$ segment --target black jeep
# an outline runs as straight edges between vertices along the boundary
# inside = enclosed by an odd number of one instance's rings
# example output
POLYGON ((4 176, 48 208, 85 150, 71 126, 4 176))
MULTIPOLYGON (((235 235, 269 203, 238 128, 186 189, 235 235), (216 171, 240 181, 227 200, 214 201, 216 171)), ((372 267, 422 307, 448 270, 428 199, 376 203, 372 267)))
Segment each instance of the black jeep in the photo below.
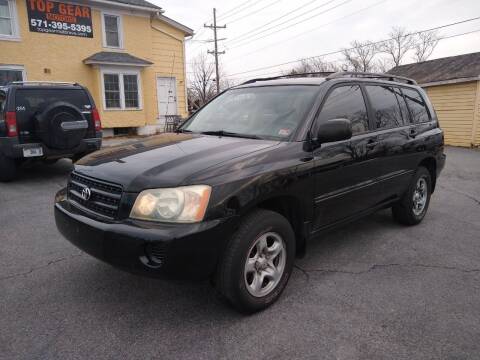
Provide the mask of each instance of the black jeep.
POLYGON ((265 308, 279 297, 291 274, 295 257, 306 253, 307 243, 327 230, 384 208, 392 208, 394 218, 402 224, 413 225, 421 222, 427 211, 437 178, 444 165, 443 136, 435 112, 424 91, 411 80, 382 74, 339 73, 325 78, 282 78, 253 80, 224 92, 192 116, 174 134, 165 134, 127 145, 101 150, 80 160, 71 174, 67 188, 57 194, 55 208, 56 224, 61 233, 71 242, 88 253, 113 265, 132 272, 155 276, 202 278, 210 278, 220 293, 241 311, 251 312, 265 308))
POLYGON ((53 162, 60 158, 70 158, 75 160, 101 147, 101 124, 99 115, 92 97, 86 88, 77 84, 66 83, 24 82, 14 82, 0 88, 0 181, 8 181, 14 178, 19 164, 28 160, 42 160, 46 162, 53 162))

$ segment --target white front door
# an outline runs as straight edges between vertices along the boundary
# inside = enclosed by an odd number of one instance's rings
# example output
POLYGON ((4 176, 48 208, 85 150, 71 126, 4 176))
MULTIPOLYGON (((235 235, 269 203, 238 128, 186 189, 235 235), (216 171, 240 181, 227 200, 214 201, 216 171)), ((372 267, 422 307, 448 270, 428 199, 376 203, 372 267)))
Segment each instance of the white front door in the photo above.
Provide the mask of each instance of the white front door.
POLYGON ((157 98, 158 104, 159 124, 162 125, 165 123, 165 115, 177 115, 177 102, 176 79, 173 77, 157 77, 157 98))

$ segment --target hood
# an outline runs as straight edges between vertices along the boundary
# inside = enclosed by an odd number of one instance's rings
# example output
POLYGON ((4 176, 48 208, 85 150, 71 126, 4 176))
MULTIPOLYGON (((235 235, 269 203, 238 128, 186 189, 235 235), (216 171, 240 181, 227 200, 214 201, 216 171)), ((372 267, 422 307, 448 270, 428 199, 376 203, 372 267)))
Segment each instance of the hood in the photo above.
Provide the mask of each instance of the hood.
POLYGON ((136 192, 149 188, 171 187, 183 185, 188 185, 184 181, 196 173, 230 160, 276 145, 279 141, 274 141, 180 133, 176 134, 167 133, 133 141, 117 146, 108 147, 88 155, 75 164, 75 171, 92 177, 122 185, 125 191, 136 192))

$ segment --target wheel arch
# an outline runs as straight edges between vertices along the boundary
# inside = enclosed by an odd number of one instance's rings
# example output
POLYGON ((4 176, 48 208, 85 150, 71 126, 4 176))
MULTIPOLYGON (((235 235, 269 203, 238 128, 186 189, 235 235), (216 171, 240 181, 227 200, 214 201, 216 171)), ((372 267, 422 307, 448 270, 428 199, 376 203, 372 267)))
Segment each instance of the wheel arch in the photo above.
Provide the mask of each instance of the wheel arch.
POLYGON ((306 232, 304 224, 304 219, 306 218, 306 214, 304 208, 300 199, 290 195, 281 195, 266 199, 257 203, 255 207, 265 209, 279 213, 287 219, 292 227, 295 235, 296 245, 296 255, 300 257, 305 254, 306 246, 306 232))
POLYGON ((432 187, 432 193, 434 192, 436 184, 436 177, 437 171, 436 173, 437 166, 436 159, 433 157, 427 157, 420 162, 418 166, 422 166, 426 168, 429 171, 431 179, 432 187))

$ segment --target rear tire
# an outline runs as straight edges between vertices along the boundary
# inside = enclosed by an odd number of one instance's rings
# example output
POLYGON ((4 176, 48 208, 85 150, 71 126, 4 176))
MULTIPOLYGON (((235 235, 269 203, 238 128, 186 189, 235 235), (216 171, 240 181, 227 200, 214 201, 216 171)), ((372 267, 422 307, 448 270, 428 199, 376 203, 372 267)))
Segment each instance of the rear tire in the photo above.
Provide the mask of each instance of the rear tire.
POLYGON ((393 218, 398 222, 405 225, 415 225, 421 222, 425 216, 429 205, 432 186, 432 180, 429 171, 424 167, 419 167, 416 172, 409 187, 399 202, 392 207, 393 218))
POLYGON ((17 170, 17 165, 14 159, 9 158, 4 155, 0 153, 0 181, 5 182, 11 181, 16 178, 17 170))
POLYGON ((218 266, 216 280, 216 289, 232 304, 234 308, 243 313, 251 313, 265 309, 272 304, 279 298, 289 279, 293 266, 295 254, 295 236, 288 220, 278 213, 268 210, 258 209, 247 215, 242 221, 238 229, 228 242, 226 249, 221 258, 218 266))

